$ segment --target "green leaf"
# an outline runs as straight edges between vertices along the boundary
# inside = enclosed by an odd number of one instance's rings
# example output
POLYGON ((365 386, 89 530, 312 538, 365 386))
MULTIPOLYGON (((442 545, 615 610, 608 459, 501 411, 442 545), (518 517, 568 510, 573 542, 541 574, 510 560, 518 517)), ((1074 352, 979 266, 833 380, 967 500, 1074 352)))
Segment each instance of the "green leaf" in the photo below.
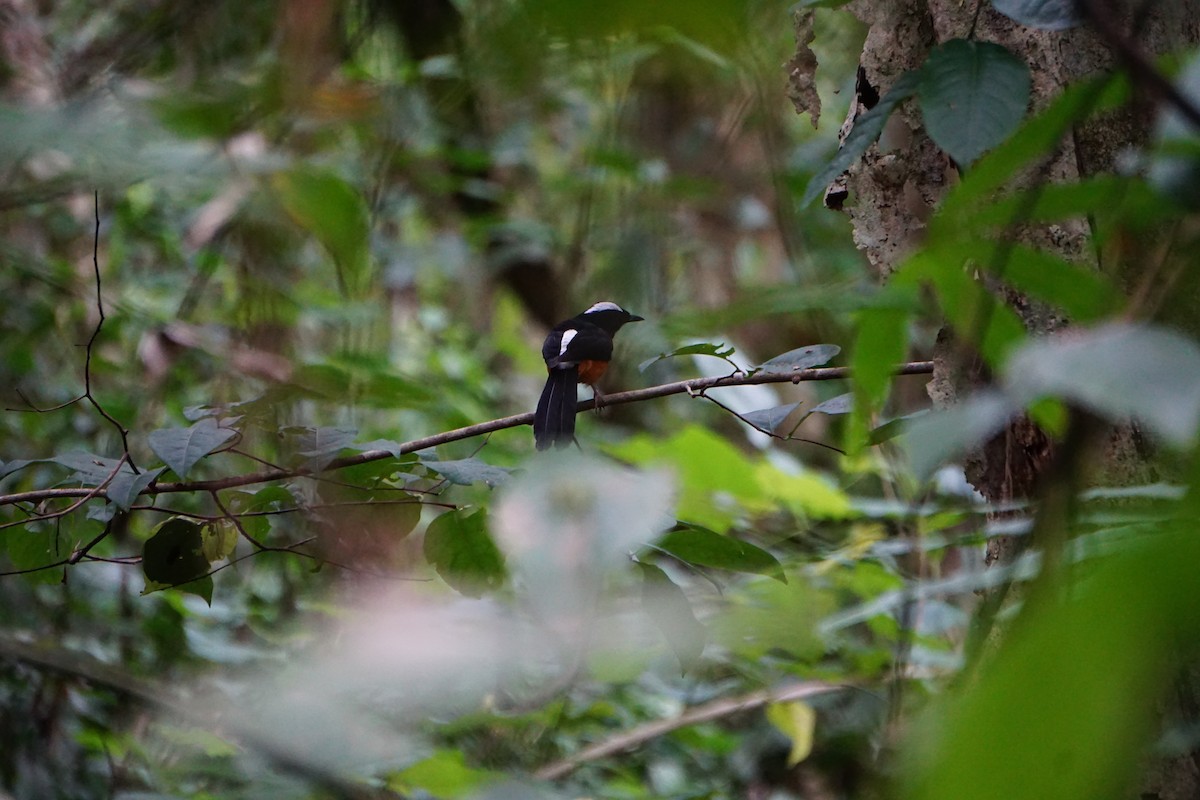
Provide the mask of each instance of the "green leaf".
POLYGON ((204 418, 187 428, 176 428, 155 430, 149 434, 148 443, 152 451, 162 459, 180 479, 186 479, 190 470, 199 460, 236 436, 236 431, 219 427, 215 419, 204 418))
POLYGON ((468 796, 490 783, 499 781, 503 776, 487 771, 473 768, 468 765, 461 750, 439 749, 432 755, 413 764, 390 777, 387 784, 390 790, 408 795, 417 790, 439 798, 455 798, 468 796))
POLYGON ((1045 30, 1056 31, 1063 30, 1078 26, 1083 21, 1076 10, 1075 0, 993 0, 993 4, 997 11, 1024 25, 1045 30))
POLYGON ((164 471, 166 467, 159 467, 152 470, 144 470, 139 474, 119 472, 109 484, 105 493, 110 500, 124 511, 128 511, 135 502, 142 491, 146 488, 164 471))
POLYGON ((1004 47, 990 43, 956 39, 944 43, 931 52, 923 67, 918 91, 924 120, 929 136, 961 166, 969 165, 987 150, 1004 141, 1019 125, 1028 107, 1031 82, 1028 66, 1004 47))
POLYGON ((756 367, 754 371, 772 374, 789 374, 824 365, 840 353, 841 348, 836 345, 820 344, 794 349, 779 355, 756 367))
POLYGON ((642 607, 661 631, 683 668, 699 659, 702 654, 707 637, 707 630, 696 618, 690 603, 683 591, 658 566, 637 562, 643 578, 642 591, 642 607))
POLYGON ((1195 534, 1192 514, 1179 529, 1158 535, 1135 537, 1128 547, 1089 566, 1085 575, 1071 575, 1070 591, 1030 592, 1019 617, 969 680, 960 682, 915 719, 897 770, 903 782, 898 796, 913 800, 1008 800, 1012 798, 1119 798, 1144 775, 1145 761, 1131 754, 1148 752, 1158 734, 1162 712, 1146 698, 1169 694, 1183 664, 1194 658, 1194 643, 1200 639, 1200 605, 1196 601, 1196 564, 1200 562, 1200 539, 1195 534), (983 780, 976 765, 992 764, 983 780))
POLYGON ((369 214, 365 200, 355 188, 333 173, 308 167, 303 167, 275 175, 273 183, 281 203, 293 220, 313 234, 330 254, 337 266, 341 284, 353 295, 364 289, 368 263, 369 214))
POLYGON ((888 117, 899 103, 914 94, 921 79, 921 72, 909 72, 901 75, 876 106, 858 118, 833 160, 811 179, 800 201, 800 207, 805 207, 822 194, 830 183, 859 159, 868 148, 879 136, 888 117))
POLYGON ((443 476, 452 483, 459 485, 470 485, 474 483, 483 483, 492 488, 505 483, 511 475, 511 471, 505 468, 492 465, 474 457, 469 459, 446 461, 422 460, 422 464, 431 470, 443 476))
POLYGON ((771 434, 794 410, 800 406, 799 402, 743 413, 741 417, 748 423, 761 430, 771 434))
POLYGON ((766 575, 786 583, 786 577, 779 561, 769 552, 748 543, 696 525, 683 523, 667 534, 657 543, 657 547, 685 562, 701 566, 740 572, 766 575))
POLYGON ((233 522, 228 519, 218 519, 202 526, 202 553, 204 557, 210 564, 224 559, 232 555, 236 547, 239 532, 233 522))
POLYGON ((64 552, 60 549, 57 535, 53 528, 48 526, 41 529, 12 529, 5 531, 1 542, 5 545, 9 560, 16 570, 28 570, 24 574, 27 580, 36 584, 48 584, 59 583, 63 577, 63 571, 58 568, 39 569, 63 560, 70 554, 69 549, 70 545, 64 545, 69 551, 64 552))
POLYGON ((1023 166, 1041 157, 1057 145, 1073 124, 1089 116, 1118 108, 1129 100, 1131 89, 1127 79, 1106 75, 1069 87, 1046 108, 1027 122, 1010 138, 982 158, 947 195, 940 210, 931 221, 931 230, 940 236, 946 230, 969 228, 977 208, 992 200, 994 192, 1014 177, 1023 166))
POLYGON ((662 360, 675 357, 689 355, 700 355, 711 356, 727 360, 736 350, 732 347, 727 347, 723 344, 703 343, 698 343, 684 346, 668 353, 664 353, 644 361, 639 366, 639 371, 644 371, 652 365, 662 360))
MULTIPOLYGON (((854 453, 861 449, 865 442, 871 418, 887 396, 895 365, 904 360, 908 347, 908 326, 910 313, 905 310, 880 308, 862 312, 858 316, 858 327, 851 360, 855 399, 845 433, 847 452, 854 453)), ((890 290, 901 291, 900 285, 894 282, 890 290)))
POLYGON ((430 523, 425 535, 423 548, 425 557, 445 582, 466 596, 477 597, 500 586, 506 578, 504 558, 486 530, 487 514, 483 509, 469 515, 457 510, 443 514, 430 523))
MULTIPOLYGON (((200 525, 190 520, 176 517, 167 520, 158 526, 154 533, 143 545, 143 571, 148 583, 160 588, 178 586, 188 583, 207 574, 210 565, 204 554, 204 543, 200 525)), ((154 591, 148 584, 147 591, 154 591)))
POLYGON ((1019 403, 1027 404, 1043 396, 1052 396, 1083 405, 1096 413, 1118 420, 1133 417, 1175 445, 1186 446, 1194 440, 1200 418, 1200 349, 1193 341, 1164 327, 1113 323, 1088 330, 1074 330, 1062 335, 1032 341, 1012 356, 1005 371, 1005 387, 1019 403))

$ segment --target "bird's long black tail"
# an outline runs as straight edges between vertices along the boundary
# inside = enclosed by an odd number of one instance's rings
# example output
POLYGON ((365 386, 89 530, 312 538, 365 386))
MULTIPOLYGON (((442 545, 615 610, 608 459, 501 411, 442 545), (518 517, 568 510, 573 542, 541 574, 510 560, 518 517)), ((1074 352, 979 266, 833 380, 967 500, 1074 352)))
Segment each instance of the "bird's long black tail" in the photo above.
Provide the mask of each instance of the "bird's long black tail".
POLYGON ((535 412, 534 423, 535 444, 538 451, 554 446, 561 448, 569 446, 574 440, 575 421, 577 404, 576 385, 578 381, 578 371, 576 367, 551 369, 535 412))

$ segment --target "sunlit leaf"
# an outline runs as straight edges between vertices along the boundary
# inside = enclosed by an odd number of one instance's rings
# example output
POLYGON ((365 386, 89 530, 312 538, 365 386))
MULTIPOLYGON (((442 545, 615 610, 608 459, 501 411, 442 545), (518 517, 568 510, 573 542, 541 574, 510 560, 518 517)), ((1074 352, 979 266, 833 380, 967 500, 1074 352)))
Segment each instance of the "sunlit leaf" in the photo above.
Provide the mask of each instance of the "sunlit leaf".
POLYGON ((238 435, 233 429, 218 427, 217 421, 212 418, 203 418, 187 428, 160 429, 151 432, 148 437, 148 445, 180 479, 185 479, 193 466, 201 459, 238 435))
POLYGON ((850 392, 835 396, 824 401, 809 410, 808 414, 840 415, 850 413, 853 409, 854 393, 850 392))
POLYGON ((472 796, 481 788, 502 778, 499 774, 471 767, 466 762, 463 752, 457 749, 439 749, 434 754, 415 763, 396 773, 388 779, 388 788, 394 791, 409 793, 418 790, 438 798, 454 798, 472 796))
POLYGON ((817 716, 813 707, 801 700, 782 703, 771 703, 766 710, 767 720, 776 728, 790 739, 791 747, 787 761, 789 767, 793 767, 805 760, 812 752, 817 716))
POLYGON ((922 69, 918 92, 925 124, 930 137, 960 165, 969 165, 984 152, 1000 143, 1018 127, 1028 107, 1031 82, 1030 70, 1022 61, 1001 45, 954 38, 931 51, 922 69))

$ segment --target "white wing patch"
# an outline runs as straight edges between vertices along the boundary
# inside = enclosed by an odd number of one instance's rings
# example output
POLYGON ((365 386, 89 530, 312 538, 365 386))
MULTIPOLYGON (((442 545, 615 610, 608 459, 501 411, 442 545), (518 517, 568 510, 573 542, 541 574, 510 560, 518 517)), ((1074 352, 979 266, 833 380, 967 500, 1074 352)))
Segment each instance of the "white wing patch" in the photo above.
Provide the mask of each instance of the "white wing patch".
POLYGON ((577 335, 578 331, 574 329, 568 329, 562 333, 562 336, 560 344, 559 355, 560 359, 565 353, 569 344, 573 339, 577 335))
POLYGON ((610 301, 601 301, 593 305, 584 312, 584 314, 601 311, 623 311, 623 309, 617 304, 610 301))

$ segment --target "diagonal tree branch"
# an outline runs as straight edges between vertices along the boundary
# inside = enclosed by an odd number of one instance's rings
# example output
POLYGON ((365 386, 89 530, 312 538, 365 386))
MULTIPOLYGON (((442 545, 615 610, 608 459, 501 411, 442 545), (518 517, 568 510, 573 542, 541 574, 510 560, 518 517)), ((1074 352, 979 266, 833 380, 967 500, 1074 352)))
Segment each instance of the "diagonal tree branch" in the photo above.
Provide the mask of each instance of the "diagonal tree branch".
MULTIPOLYGON (((381 460, 532 423, 534 413, 526 412, 448 431, 410 441, 393 450, 369 450, 350 456, 335 459, 321 469, 301 467, 291 468, 272 468, 256 472, 209 480, 154 483, 142 491, 142 495, 195 492, 208 492, 318 474, 381 460)), ((776 383, 794 383, 848 379, 851 373, 847 367, 823 367, 801 370, 790 374, 768 373, 738 373, 724 376, 692 379, 618 393, 605 396, 602 404, 606 407, 644 401, 677 394, 687 394, 700 398, 703 392, 717 388, 776 383)), ((83 488, 42 489, 0 496, 0 506, 18 503, 87 496, 93 489, 83 488)), ((902 364, 895 371, 896 375, 930 374, 933 369, 933 361, 919 361, 902 364)), ((579 413, 595 407, 595 399, 581 402, 578 406, 579 413)))

